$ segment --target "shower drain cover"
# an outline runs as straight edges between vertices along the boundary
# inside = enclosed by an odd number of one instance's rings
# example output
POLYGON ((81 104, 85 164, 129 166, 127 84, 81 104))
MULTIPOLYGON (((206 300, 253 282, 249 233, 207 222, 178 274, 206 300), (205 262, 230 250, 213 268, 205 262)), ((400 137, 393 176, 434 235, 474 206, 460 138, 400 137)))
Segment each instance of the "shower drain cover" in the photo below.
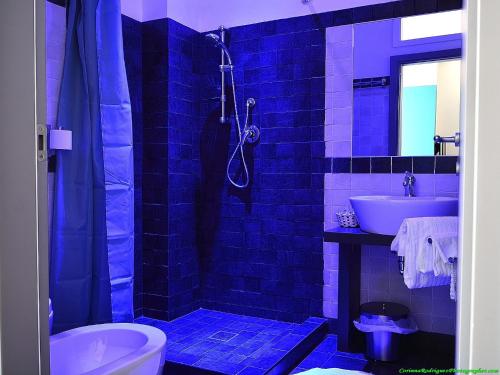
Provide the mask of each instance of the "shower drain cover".
POLYGON ((227 341, 233 338, 238 335, 237 333, 222 331, 218 331, 210 336, 209 339, 213 339, 223 341, 227 341))

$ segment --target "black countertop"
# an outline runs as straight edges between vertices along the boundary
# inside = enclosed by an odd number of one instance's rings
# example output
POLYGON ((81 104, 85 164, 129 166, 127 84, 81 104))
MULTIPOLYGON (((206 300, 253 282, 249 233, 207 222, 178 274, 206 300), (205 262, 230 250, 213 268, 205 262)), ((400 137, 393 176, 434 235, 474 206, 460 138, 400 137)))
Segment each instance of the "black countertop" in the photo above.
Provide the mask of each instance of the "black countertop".
POLYGON ((381 245, 390 246, 395 236, 389 235, 384 235, 365 232, 358 228, 350 228, 334 227, 324 231, 323 237, 325 242, 332 242, 353 244, 362 245, 381 245))

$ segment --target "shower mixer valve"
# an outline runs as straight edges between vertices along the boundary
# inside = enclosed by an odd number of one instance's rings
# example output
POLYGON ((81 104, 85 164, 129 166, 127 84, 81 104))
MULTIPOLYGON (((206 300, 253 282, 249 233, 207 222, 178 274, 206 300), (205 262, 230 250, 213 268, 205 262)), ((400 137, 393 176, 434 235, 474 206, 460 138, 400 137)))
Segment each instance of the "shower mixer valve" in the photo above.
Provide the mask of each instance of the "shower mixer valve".
POLYGON ((255 125, 249 125, 245 130, 245 142, 251 144, 257 142, 260 136, 260 132, 259 128, 255 125))
MULTIPOLYGON (((258 140, 260 136, 260 129, 255 125, 246 125, 244 129, 245 141, 247 143, 252 144, 258 141, 258 140)), ((247 112, 247 120, 248 118, 248 113, 249 109, 254 107, 256 104, 256 102, 254 98, 248 98, 246 102, 247 112)))

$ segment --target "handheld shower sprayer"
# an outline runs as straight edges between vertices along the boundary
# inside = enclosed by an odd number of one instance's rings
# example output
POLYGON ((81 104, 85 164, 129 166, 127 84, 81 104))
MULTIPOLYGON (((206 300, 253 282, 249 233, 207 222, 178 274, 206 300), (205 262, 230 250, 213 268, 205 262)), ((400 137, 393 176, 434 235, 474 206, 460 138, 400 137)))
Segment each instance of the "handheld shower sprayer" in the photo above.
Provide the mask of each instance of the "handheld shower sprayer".
MULTIPOLYGON (((221 37, 213 33, 209 33, 204 36, 214 42, 214 47, 216 47, 221 48, 223 52, 226 56, 228 60, 228 64, 227 65, 228 67, 232 67, 232 60, 228 49, 224 42, 224 41, 221 40, 221 37)), ((222 64, 221 67, 226 65, 222 64)))
POLYGON ((236 126, 237 124, 238 143, 229 159, 226 170, 226 174, 228 179, 232 185, 238 188, 246 188, 250 181, 250 177, 244 153, 244 143, 254 143, 259 139, 260 131, 257 126, 248 124, 251 107, 252 109, 256 104, 255 98, 248 98, 246 102, 246 114, 244 126, 242 130, 239 117, 234 76, 232 59, 224 40, 225 36, 225 29, 222 25, 220 28, 220 36, 214 33, 209 33, 204 36, 213 42, 215 47, 221 49, 221 63, 220 67, 221 75, 221 95, 220 99, 221 105, 221 112, 220 123, 226 123, 225 108, 226 97, 224 93, 225 87, 225 73, 229 72, 231 79, 232 90, 234 105, 236 126), (240 153, 244 176, 241 184, 237 182, 231 177, 230 168, 238 152, 240 153), (228 63, 225 64, 226 57, 228 63))

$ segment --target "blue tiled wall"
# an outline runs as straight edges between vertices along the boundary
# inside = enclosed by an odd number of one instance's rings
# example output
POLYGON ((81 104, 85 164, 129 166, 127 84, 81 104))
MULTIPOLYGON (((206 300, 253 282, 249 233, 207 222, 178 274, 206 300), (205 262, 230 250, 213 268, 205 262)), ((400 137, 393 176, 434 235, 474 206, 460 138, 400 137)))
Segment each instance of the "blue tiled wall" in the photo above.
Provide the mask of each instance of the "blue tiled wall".
POLYGON ((196 139, 192 132, 198 121, 197 81, 193 71, 193 58, 194 44, 198 37, 198 33, 171 20, 163 19, 143 23, 142 45, 143 49, 143 114, 144 126, 143 209, 144 231, 144 297, 144 315, 169 320, 191 311, 197 306, 197 291, 199 282, 198 261, 195 244, 195 197, 199 164, 196 151, 193 145, 196 139))
POLYGON ((143 73, 143 148, 143 213, 143 309, 144 315, 163 319, 167 319, 168 277, 168 247, 169 243, 168 232, 168 112, 168 25, 167 20, 156 20, 142 23, 143 73))
POLYGON ((138 316, 142 315, 142 302, 143 284, 142 261, 143 249, 142 242, 143 230, 142 219, 143 215, 142 206, 142 161, 143 147, 142 94, 142 27, 140 22, 126 16, 122 16, 122 25, 124 44, 124 53, 132 111, 134 154, 134 219, 135 223, 134 252, 134 301, 135 315, 138 316))
POLYGON ((169 19, 168 24, 168 228, 169 246, 168 255, 169 271, 168 294, 168 314, 170 319, 189 313, 198 306, 199 273, 198 264, 198 256, 195 239, 196 227, 196 219, 195 198, 198 190, 199 180, 199 143, 198 138, 199 121, 198 80, 195 71, 193 55, 199 36, 197 32, 169 19))
POLYGON ((360 88, 354 90, 353 105, 353 123, 352 146, 352 154, 355 156, 385 156, 389 155, 389 87, 378 87, 360 88))
POLYGON ((221 109, 217 100, 219 80, 220 53, 205 40, 200 40, 198 63, 201 82, 200 90, 201 174, 198 241, 202 262, 202 305, 209 308, 297 322, 309 316, 321 314, 322 283, 323 175, 324 150, 323 135, 324 111, 325 40, 323 26, 312 17, 302 17, 233 28, 229 30, 229 45, 235 65, 235 74, 240 112, 244 111, 244 101, 251 96, 257 100, 252 121, 262 129, 260 143, 246 148, 252 182, 247 190, 237 190, 229 185, 224 174, 229 153, 233 150, 236 140, 234 115, 228 124, 221 125, 218 121, 221 109))

